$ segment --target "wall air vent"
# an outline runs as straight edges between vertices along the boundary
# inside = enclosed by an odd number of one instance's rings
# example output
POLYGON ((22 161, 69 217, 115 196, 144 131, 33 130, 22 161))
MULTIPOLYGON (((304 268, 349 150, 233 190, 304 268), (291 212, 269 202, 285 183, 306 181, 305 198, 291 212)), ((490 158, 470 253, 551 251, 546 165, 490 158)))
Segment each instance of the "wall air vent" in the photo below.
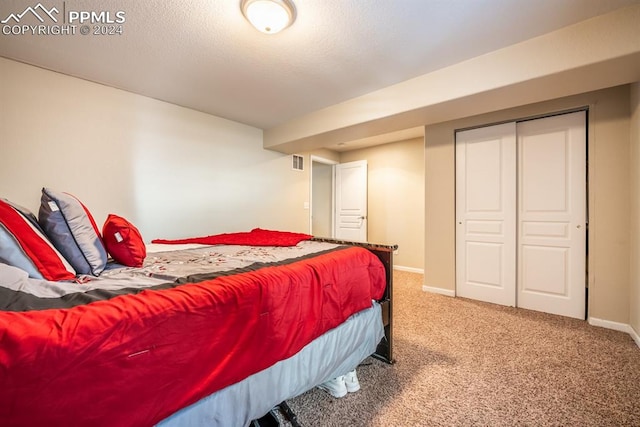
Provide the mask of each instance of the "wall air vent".
POLYGON ((303 160, 303 156, 297 155, 293 154, 295 155, 292 155, 292 169, 294 170, 303 171, 304 169, 303 160))

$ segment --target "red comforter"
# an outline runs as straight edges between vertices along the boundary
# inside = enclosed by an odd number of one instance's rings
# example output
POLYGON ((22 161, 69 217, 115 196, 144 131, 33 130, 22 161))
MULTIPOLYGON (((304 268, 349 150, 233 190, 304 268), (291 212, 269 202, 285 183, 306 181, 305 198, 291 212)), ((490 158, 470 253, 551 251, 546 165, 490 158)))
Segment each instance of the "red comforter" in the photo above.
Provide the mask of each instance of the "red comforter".
POLYGON ((8 426, 138 426, 153 425, 180 409, 212 393, 295 354, 312 340, 343 322, 351 315, 370 306, 371 300, 381 298, 385 285, 385 270, 377 258, 365 249, 351 247, 285 265, 183 285, 170 289, 143 292, 65 309, 54 309, 19 312, 0 312, 0 424, 8 426))
POLYGON ((152 243, 167 244, 187 244, 194 243, 212 245, 240 245, 263 246, 294 246, 302 241, 311 239, 313 236, 306 234, 256 228, 248 232, 227 233, 200 237, 166 240, 168 239, 158 239, 152 240, 152 243))

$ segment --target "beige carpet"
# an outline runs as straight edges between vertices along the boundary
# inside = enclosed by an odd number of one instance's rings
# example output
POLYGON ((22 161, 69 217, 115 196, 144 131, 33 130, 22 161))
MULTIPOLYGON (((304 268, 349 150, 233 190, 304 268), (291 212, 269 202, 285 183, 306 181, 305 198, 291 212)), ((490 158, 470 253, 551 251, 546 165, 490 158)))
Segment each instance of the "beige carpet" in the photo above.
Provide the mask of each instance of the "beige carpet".
POLYGON ((426 293, 421 290, 422 275, 395 271, 394 278, 394 349, 397 363, 391 366, 370 358, 357 368, 362 390, 337 400, 317 388, 287 402, 305 426, 640 426, 640 350, 628 334, 591 326, 583 321, 519 309, 426 293))

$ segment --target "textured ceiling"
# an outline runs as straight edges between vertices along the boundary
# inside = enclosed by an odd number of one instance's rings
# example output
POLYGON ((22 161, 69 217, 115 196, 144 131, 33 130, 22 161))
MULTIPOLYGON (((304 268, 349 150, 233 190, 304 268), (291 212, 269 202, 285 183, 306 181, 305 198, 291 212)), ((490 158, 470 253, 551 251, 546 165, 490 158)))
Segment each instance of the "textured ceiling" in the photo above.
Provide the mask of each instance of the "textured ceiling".
MULTIPOLYGON (((0 22, 40 3, 49 10, 55 6, 66 20, 70 11, 107 11, 114 20, 116 11, 124 11, 123 35, 80 35, 78 26, 76 35, 0 35, 0 55, 67 74, 187 107, 261 128, 267 129, 308 113, 473 57, 477 56, 640 1, 628 0, 296 0, 297 18, 293 25, 278 35, 265 35, 252 28, 243 18, 238 0, 159 0, 137 1, 107 0, 1 0, 0 5, 0 22)), ((24 14, 19 25, 39 23, 33 15, 24 14)))

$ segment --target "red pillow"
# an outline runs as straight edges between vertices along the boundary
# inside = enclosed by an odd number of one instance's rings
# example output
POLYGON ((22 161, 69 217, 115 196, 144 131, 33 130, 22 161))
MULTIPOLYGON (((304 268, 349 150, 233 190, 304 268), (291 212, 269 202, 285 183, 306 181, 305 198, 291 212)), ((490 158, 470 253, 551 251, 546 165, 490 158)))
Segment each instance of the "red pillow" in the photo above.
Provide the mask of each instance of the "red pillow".
POLYGON ((70 280, 75 279, 75 271, 63 257, 48 240, 35 223, 35 217, 29 213, 27 217, 15 207, 6 201, 0 200, 0 261, 24 269, 32 278, 43 278, 51 281, 70 280))
POLYGON ((109 214, 103 226, 102 234, 104 243, 108 252, 116 262, 129 267, 141 267, 146 256, 146 248, 142 237, 137 228, 125 219, 113 214, 109 214))

